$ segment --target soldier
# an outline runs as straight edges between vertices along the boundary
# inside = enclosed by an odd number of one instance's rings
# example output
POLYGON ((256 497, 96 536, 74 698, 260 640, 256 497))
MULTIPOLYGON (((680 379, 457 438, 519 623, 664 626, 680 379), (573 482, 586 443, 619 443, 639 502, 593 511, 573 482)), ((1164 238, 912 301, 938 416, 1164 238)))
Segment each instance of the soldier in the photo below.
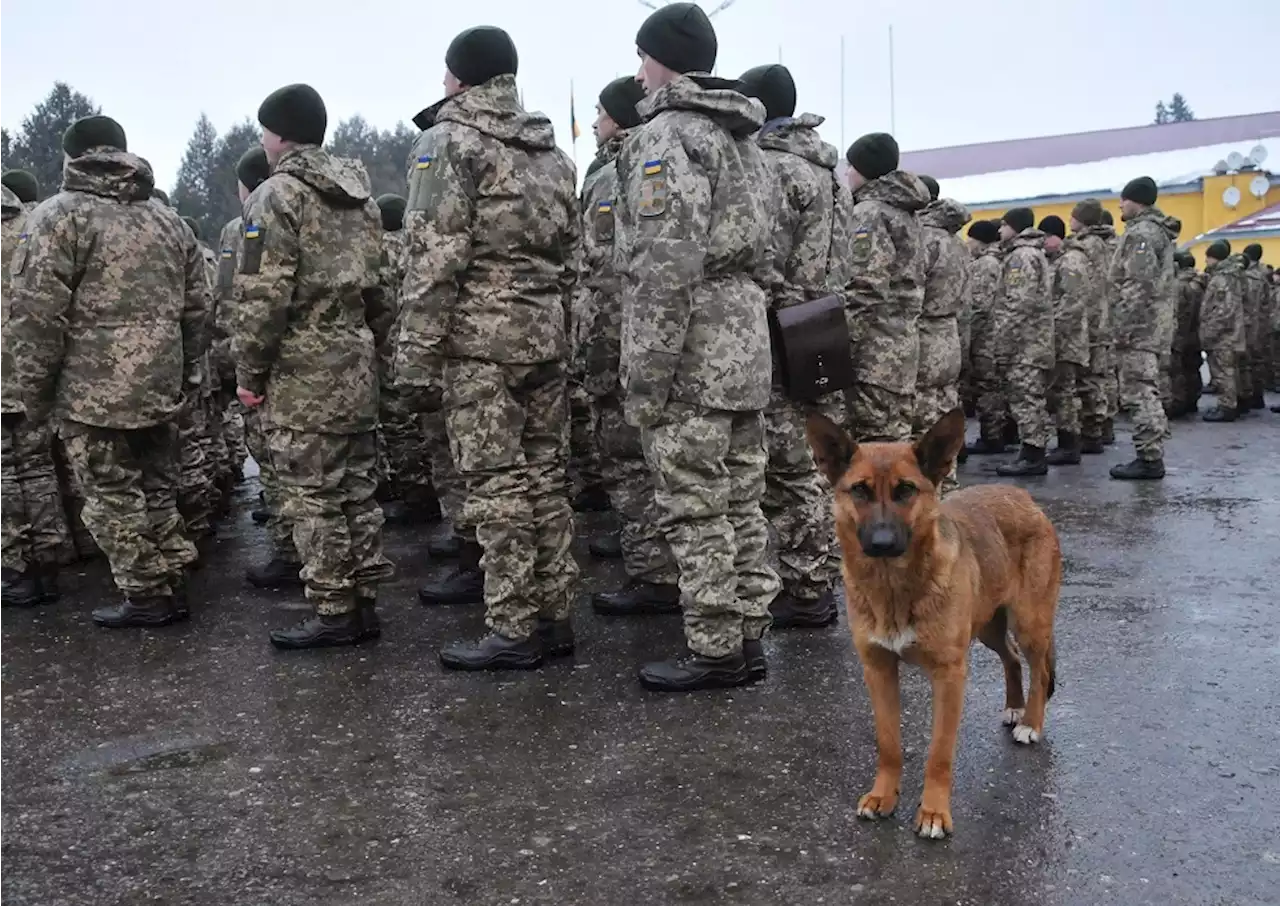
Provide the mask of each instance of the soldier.
POLYGON ((919 353, 918 323, 924 300, 925 262, 923 230, 916 214, 930 202, 928 189, 917 176, 898 169, 899 151, 895 138, 883 132, 859 137, 847 151, 848 177, 855 204, 851 221, 850 281, 846 295, 856 384, 846 391, 847 426, 857 441, 908 441, 912 434, 919 353))
POLYGON ((1217 240, 1207 248, 1205 274, 1207 282, 1201 303, 1197 337, 1208 361, 1211 383, 1216 390, 1217 403, 1201 417, 1206 422, 1234 422, 1239 416, 1239 353, 1245 347, 1244 328, 1244 266, 1241 256, 1232 256, 1229 241, 1217 240))
MULTIPOLYGON (((1271 333, 1272 365, 1272 372, 1276 383, 1280 385, 1280 269, 1272 269, 1270 276, 1271 280, 1270 297, 1269 321, 1271 333)), ((1271 407, 1271 412, 1280 412, 1280 405, 1271 407)), ((1280 393, 1280 387, 1272 387, 1274 391, 1280 393)))
POLYGON ((184 572, 197 556, 193 546, 184 536, 175 498, 178 479, 176 419, 185 395, 198 390, 203 330, 210 302, 203 262, 194 238, 172 209, 149 202, 154 180, 147 162, 128 152, 124 129, 108 116, 78 119, 63 136, 64 164, 63 190, 31 212, 24 239, 13 260, 12 308, 3 346, 28 417, 35 422, 56 415, 69 459, 85 496, 83 520, 108 558, 124 601, 93 611, 94 622, 107 627, 159 626, 185 617, 184 572))
POLYGON ((1200 370, 1202 359, 1198 325, 1201 305, 1207 279, 1196 271, 1196 260, 1190 252, 1179 252, 1174 256, 1177 267, 1177 303, 1175 332, 1171 349, 1170 381, 1172 400, 1170 418, 1179 418, 1197 411, 1201 388, 1200 370))
MULTIPOLYGON (((816 130, 824 118, 807 113, 795 118, 796 86, 787 68, 777 64, 749 69, 740 79, 745 94, 764 103, 767 120, 756 138, 773 179, 776 200, 771 207, 770 241, 760 278, 774 310, 830 295, 844 286, 833 286, 833 274, 841 261, 832 262, 834 237, 844 237, 853 202, 834 172, 840 152, 822 140, 816 130)), ((770 607, 774 628, 815 628, 833 624, 838 616, 834 590, 840 576, 841 560, 834 532, 829 488, 817 470, 804 432, 807 413, 817 410, 838 421, 841 417, 839 396, 803 406, 788 400, 776 378, 765 417, 765 436, 768 459, 762 511, 776 533, 778 569, 783 588, 770 607)))
POLYGON ((1168 422, 1158 395, 1157 385, 1160 351, 1169 347, 1174 313, 1174 243, 1182 224, 1154 207, 1159 192, 1153 179, 1141 177, 1128 182, 1121 194, 1122 219, 1127 224, 1110 270, 1116 293, 1112 314, 1116 354, 1121 377, 1121 401, 1132 416, 1136 458, 1128 464, 1115 466, 1110 471, 1112 478, 1123 480, 1158 480, 1164 478, 1163 447, 1169 436, 1168 422))
POLYGON ((763 412, 768 403, 771 371, 766 294, 752 279, 767 250, 769 228, 765 203, 773 188, 754 137, 764 120, 764 106, 736 91, 738 83, 709 77, 718 50, 715 32, 705 13, 693 3, 673 3, 654 12, 640 27, 635 41, 641 61, 638 77, 648 96, 639 107, 645 120, 619 154, 619 266, 624 275, 623 304, 622 379, 626 420, 641 429, 646 456, 654 472, 660 523, 679 566, 688 655, 642 667, 640 681, 654 691, 681 691, 742 685, 766 672, 761 638, 769 623, 768 607, 780 584, 767 562, 768 528, 761 511, 766 465, 763 412))
POLYGON ((1047 475, 1046 449, 1050 436, 1047 395, 1054 364, 1054 321, 1051 268, 1044 252, 1046 235, 1035 227, 1034 211, 1024 207, 1011 209, 1003 217, 1000 233, 1005 249, 1000 284, 992 319, 997 348, 997 359, 1010 409, 1021 439, 1021 450, 1016 460, 997 467, 998 474, 1009 477, 1047 475))
POLYGON ((380 635, 376 608, 377 586, 393 572, 382 552, 382 513, 376 501, 378 386, 377 349, 385 342, 393 317, 378 281, 381 222, 362 163, 335 158, 322 148, 327 124, 325 104, 313 87, 295 83, 270 93, 257 111, 271 173, 245 204, 243 239, 238 259, 232 340, 239 399, 249 408, 263 407, 271 461, 280 484, 282 513, 293 522, 294 543, 303 564, 301 572, 314 613, 290 629, 272 630, 269 640, 278 648, 292 649, 352 645, 380 635))
POLYGON ((1049 465, 1072 465, 1081 463, 1081 431, 1078 389, 1080 375, 1088 365, 1089 351, 1087 309, 1090 293, 1095 287, 1087 250, 1074 236, 1066 238, 1066 225, 1059 216, 1051 215, 1042 219, 1039 229, 1046 234, 1046 255, 1052 267, 1052 288, 1055 364, 1048 395, 1049 408, 1056 422, 1058 446, 1045 457, 1049 465))
POLYGON ((1253 410, 1266 411, 1264 393, 1269 381, 1265 336, 1267 328, 1265 321, 1269 290, 1266 274, 1261 264, 1262 248, 1260 244, 1252 243, 1244 248, 1242 255, 1244 268, 1244 305, 1247 354, 1245 363, 1241 366, 1243 381, 1240 410, 1253 410))
POLYGON ((1104 439, 1109 431, 1113 414, 1109 408, 1114 372, 1110 323, 1110 302, 1111 288, 1108 275, 1112 253, 1111 245, 1115 239, 1115 227, 1103 221, 1107 214, 1097 199, 1089 198, 1078 203, 1073 209, 1070 221, 1072 240, 1082 248, 1089 261, 1089 286, 1085 294, 1088 329, 1088 362, 1079 372, 1078 389, 1081 431, 1081 453, 1091 455, 1102 454, 1105 449, 1104 439))
POLYGON ((581 231, 573 164, 556 146, 552 126, 544 115, 523 110, 516 83, 517 51, 508 34, 499 28, 477 27, 457 35, 446 52, 445 98, 414 119, 427 127, 416 144, 406 220, 407 257, 395 375, 430 408, 443 408, 455 465, 466 482, 465 514, 483 551, 484 597, 489 635, 474 645, 457 645, 440 651, 441 662, 450 669, 530 669, 574 649, 570 612, 578 570, 571 554, 572 518, 567 485, 567 330, 581 231))
MULTIPOLYGON (((593 608, 604 616, 679 612, 678 572, 658 524, 653 476, 645 460, 640 430, 625 421, 619 378, 622 326, 622 283, 615 262, 616 207, 619 188, 616 158, 625 140, 641 122, 636 106, 644 97, 640 84, 630 75, 609 83, 600 94, 594 130, 599 146, 596 160, 602 162, 585 179, 580 204, 585 219, 583 272, 575 302, 574 331, 575 368, 598 416, 596 440, 610 501, 622 527, 617 540, 628 583, 620 590, 592 595, 593 608)), ((607 553, 594 538, 591 543, 592 554, 607 553)))
POLYGON ((967 244, 971 260, 967 272, 964 307, 969 312, 970 332, 970 367, 979 423, 979 438, 965 447, 968 455, 993 455, 1003 453, 1005 449, 1003 438, 1006 406, 996 362, 995 336, 992 325, 992 313, 1000 284, 1002 249, 999 224, 994 220, 975 221, 969 228, 967 244))
POLYGON ((1101 217, 1101 227, 1110 229, 1110 233, 1104 236, 1106 255, 1106 265, 1105 269, 1107 290, 1104 297, 1107 305, 1104 333, 1107 343, 1105 361, 1106 371, 1103 381, 1103 389, 1106 395, 1107 414, 1102 429, 1102 442, 1104 446, 1115 445, 1114 421, 1119 409, 1119 373, 1115 350, 1115 332, 1112 325, 1111 312, 1116 303, 1117 288, 1112 277, 1111 265, 1120 241, 1114 227, 1114 218, 1110 211, 1103 210, 1101 217))

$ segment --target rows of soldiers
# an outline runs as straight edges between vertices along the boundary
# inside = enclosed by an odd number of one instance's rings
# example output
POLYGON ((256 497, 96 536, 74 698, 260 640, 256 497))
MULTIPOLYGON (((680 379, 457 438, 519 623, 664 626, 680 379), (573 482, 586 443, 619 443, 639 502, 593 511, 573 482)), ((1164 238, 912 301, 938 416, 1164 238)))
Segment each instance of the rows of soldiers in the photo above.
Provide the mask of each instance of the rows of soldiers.
MULTIPOLYGON (((475 27, 455 37, 445 56, 444 98, 414 117, 422 132, 408 162, 408 198, 372 198, 364 167, 323 150, 328 114, 314 88, 293 84, 270 94, 257 111, 264 139, 237 167, 244 216, 227 225, 213 254, 154 192, 152 171, 109 117, 87 117, 67 130, 63 191, 31 210, 16 208, 4 332, 5 471, 56 436, 83 497, 82 521, 108 559, 123 599, 93 612, 103 627, 158 626, 184 619, 201 515, 181 509, 200 461, 213 514, 236 474, 217 446, 234 451, 241 412, 244 441, 262 470, 263 507, 274 555, 247 575, 257 587, 304 591, 314 612, 269 637, 279 649, 355 645, 379 636, 378 588, 393 572, 381 549, 384 518, 416 524, 447 516, 454 534, 427 549, 457 567, 418 592, 424 606, 483 602, 489 635, 439 652, 447 669, 532 669, 574 651, 573 507, 614 510, 618 535, 591 539, 592 555, 621 558, 628 578, 622 589, 592 596, 592 608, 610 618, 682 612, 688 651, 641 668, 643 685, 663 692, 735 686, 767 677, 762 635, 772 628, 831 626, 840 564, 826 487, 804 442, 804 418, 817 409, 841 421, 859 441, 910 441, 972 390, 982 428, 971 454, 1022 446, 1003 473, 1030 476, 1103 444, 1119 399, 1134 415, 1137 460, 1112 472, 1118 479, 1162 476, 1161 374, 1172 374, 1175 226, 1155 208, 1155 183, 1136 179, 1123 193, 1127 231, 1117 240, 1096 201, 1078 206, 1070 227, 1020 208, 959 235, 970 216, 930 179, 903 171, 891 135, 863 135, 841 156, 816 133, 822 117, 796 113, 796 84, 782 65, 756 67, 735 80, 714 77, 717 35, 699 6, 675 2, 653 13, 638 30, 639 75, 610 82, 599 94, 596 155, 579 196, 573 164, 556 146, 550 121, 519 104, 516 47, 501 28, 475 27), (854 367, 852 385, 817 402, 795 403, 782 389, 771 348, 768 312, 835 294, 844 299, 854 367), (1059 448, 1048 455, 1051 414, 1058 426, 1059 448)), ((5 512, 5 586, 42 600, 53 585, 39 501, 19 476, 21 512, 5 512)), ((1216 378, 1225 403, 1236 361, 1219 357, 1216 378)), ((1198 313, 1202 327, 1218 298, 1211 282, 1198 313)))

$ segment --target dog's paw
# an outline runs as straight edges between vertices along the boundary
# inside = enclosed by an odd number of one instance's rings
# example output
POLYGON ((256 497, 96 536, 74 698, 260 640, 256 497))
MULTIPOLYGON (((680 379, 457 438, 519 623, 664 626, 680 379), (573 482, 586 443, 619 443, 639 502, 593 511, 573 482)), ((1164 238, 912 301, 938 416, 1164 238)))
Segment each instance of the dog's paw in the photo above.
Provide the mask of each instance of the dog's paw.
POLYGON ((858 804, 857 816, 861 818, 873 820, 892 815, 896 808, 898 798, 897 794, 877 794, 873 792, 861 797, 858 804))
POLYGON ((927 809, 922 805, 917 812, 915 823, 915 830, 918 836, 924 839, 942 839, 951 834, 953 829, 953 823, 949 809, 927 809))
POLYGON ((1040 732, 1027 725, 1019 723, 1014 728, 1012 732, 1012 736, 1015 742, 1024 745, 1031 745, 1039 742, 1041 737, 1040 732))
POLYGON ((1002 713, 1002 725, 1008 727, 1013 727, 1021 721, 1025 709, 1020 708, 1016 709, 1012 708, 1007 708, 1002 713))

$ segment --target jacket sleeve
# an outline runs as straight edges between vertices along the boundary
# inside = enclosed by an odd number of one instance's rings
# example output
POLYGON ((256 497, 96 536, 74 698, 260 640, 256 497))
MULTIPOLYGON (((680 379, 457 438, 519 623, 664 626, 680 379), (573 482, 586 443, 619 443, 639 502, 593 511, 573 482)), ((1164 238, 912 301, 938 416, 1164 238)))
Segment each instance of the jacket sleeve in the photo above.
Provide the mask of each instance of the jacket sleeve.
POLYGON ((448 315, 457 304, 457 281, 470 264, 475 203, 475 193, 469 152, 443 128, 436 127, 423 134, 410 161, 409 192, 404 228, 406 236, 405 272, 400 301, 399 335, 396 341, 394 372, 399 385, 427 387, 437 380, 431 361, 440 357, 447 337, 448 315))
POLYGON ((827 209, 834 206, 834 198, 825 199, 818 194, 828 186, 819 183, 816 192, 813 183, 792 179, 783 174, 776 201, 789 209, 783 220, 790 220, 791 234, 784 241, 788 247, 784 265, 785 273, 781 285, 772 298, 777 307, 787 307, 818 297, 825 286, 830 253, 834 211, 828 216, 827 209))
POLYGON ((1152 299, 1151 295, 1159 279, 1161 268, 1161 256, 1150 240, 1136 230, 1125 234, 1118 249, 1113 269, 1121 310, 1131 312, 1137 312, 1150 305, 1152 299))
MULTIPOLYGON (((583 240, 583 217, 579 206, 571 203, 566 211, 567 226, 564 238, 564 260, 561 279, 566 335, 569 341, 571 366, 577 364, 578 334, 582 328, 578 322, 582 313, 581 304, 589 295, 583 275, 585 267, 585 250, 583 240)), ((579 369, 571 367, 572 373, 579 373, 579 369)))
POLYGON ((287 182, 282 179, 267 181, 249 200, 244 221, 243 243, 239 262, 237 310, 231 339, 238 385, 258 395, 264 394, 286 330, 288 314, 296 289, 300 246, 299 235, 300 211, 296 210, 287 182))
POLYGON ((207 377, 201 374, 201 362, 208 347, 209 317, 212 310, 212 301, 206 262, 199 244, 189 229, 182 224, 186 257, 185 268, 185 296, 181 324, 183 346, 184 384, 198 385, 207 377))
POLYGON ((850 280, 846 296, 846 305, 853 310, 875 309, 890 304, 890 288, 894 270, 895 248, 887 226, 879 219, 873 206, 864 204, 855 206, 851 225, 850 280))

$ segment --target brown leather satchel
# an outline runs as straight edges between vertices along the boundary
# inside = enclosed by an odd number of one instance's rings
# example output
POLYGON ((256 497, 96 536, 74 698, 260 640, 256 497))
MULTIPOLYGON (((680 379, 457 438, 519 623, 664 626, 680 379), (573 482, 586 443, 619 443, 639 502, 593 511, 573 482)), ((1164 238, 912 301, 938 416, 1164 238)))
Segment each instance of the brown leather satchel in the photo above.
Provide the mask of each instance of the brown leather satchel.
POLYGON ((854 376, 850 337, 842 296, 832 295, 771 312, 772 339, 782 385, 787 396, 794 401, 810 401, 851 386, 854 376))

